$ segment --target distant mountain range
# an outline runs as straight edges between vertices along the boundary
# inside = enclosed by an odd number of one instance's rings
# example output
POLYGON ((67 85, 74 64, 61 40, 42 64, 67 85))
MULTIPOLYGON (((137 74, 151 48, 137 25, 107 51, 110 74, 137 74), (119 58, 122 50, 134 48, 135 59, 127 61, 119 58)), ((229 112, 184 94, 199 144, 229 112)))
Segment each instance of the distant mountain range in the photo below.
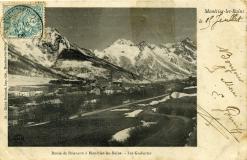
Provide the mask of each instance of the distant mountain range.
POLYGON ((80 47, 68 41, 68 39, 60 34, 55 28, 45 28, 45 34, 42 39, 10 39, 8 45, 8 70, 9 74, 15 75, 32 76, 49 77, 61 79, 94 79, 96 80, 103 79, 107 81, 142 81, 147 80, 149 81, 164 80, 179 78, 185 78, 196 74, 196 45, 188 38, 180 42, 167 44, 154 45, 144 41, 138 44, 135 44, 129 40, 119 39, 107 48, 102 51, 95 50, 95 51, 80 47))
POLYGON ((95 50, 94 52, 97 56, 134 73, 152 81, 168 79, 183 78, 190 76, 194 76, 196 73, 196 46, 193 41, 187 38, 180 42, 165 44, 156 45, 143 41, 138 44, 134 44, 134 43, 128 40, 122 39, 117 40, 111 45, 107 48, 102 51, 95 50))

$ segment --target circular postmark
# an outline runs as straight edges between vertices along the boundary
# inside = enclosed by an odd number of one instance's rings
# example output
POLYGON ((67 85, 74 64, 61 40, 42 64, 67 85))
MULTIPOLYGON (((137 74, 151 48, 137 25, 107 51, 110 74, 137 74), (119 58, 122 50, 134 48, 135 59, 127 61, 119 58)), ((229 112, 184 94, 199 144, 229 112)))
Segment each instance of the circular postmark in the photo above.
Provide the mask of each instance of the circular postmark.
POLYGON ((42 18, 36 10, 31 7, 23 5, 16 5, 7 10, 4 14, 3 23, 4 34, 5 38, 32 38, 40 36, 42 36, 43 32, 43 23, 42 18))

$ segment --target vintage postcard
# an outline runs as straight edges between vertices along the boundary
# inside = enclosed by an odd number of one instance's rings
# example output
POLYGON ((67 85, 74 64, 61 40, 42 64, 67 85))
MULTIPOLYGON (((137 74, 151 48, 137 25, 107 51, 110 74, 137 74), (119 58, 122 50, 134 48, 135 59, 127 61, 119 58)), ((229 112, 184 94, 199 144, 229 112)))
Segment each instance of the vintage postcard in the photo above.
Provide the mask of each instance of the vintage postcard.
POLYGON ((167 1, 143 0, 115 1, 111 0, 77 1, 29 1, 5 1, 0 3, 1 30, 0 49, 0 75, 1 81, 0 104, 0 160, 67 160, 75 159, 130 160, 189 160, 193 159, 202 160, 247 160, 247 154, 247 49, 247 34, 246 11, 247 1, 191 1, 175 0, 167 1))

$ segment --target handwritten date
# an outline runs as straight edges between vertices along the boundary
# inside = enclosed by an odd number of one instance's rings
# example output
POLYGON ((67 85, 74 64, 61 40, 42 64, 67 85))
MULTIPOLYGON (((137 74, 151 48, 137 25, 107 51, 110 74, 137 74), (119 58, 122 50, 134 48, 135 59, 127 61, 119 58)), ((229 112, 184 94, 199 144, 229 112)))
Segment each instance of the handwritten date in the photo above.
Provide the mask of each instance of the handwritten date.
POLYGON ((216 25, 224 22, 228 23, 229 22, 242 22, 240 21, 244 19, 243 18, 240 14, 236 13, 232 14, 229 16, 229 13, 227 16, 224 12, 220 13, 216 15, 212 15, 208 17, 204 20, 199 20, 199 23, 202 23, 206 25, 206 26, 200 29, 200 30, 204 30, 210 28, 212 30, 214 29, 216 25))

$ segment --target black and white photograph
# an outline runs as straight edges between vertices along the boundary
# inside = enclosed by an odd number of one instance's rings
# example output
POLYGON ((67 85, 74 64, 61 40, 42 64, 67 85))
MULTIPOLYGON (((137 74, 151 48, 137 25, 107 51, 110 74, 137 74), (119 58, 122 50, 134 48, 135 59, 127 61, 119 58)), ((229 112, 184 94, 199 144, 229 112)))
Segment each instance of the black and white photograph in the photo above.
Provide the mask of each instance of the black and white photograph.
MULTIPOLYGON (((43 33, 33 38, 9 38, 7 47, 8 65, 8 146, 64 147, 132 147, 197 147, 197 141, 197 12, 195 8, 54 8, 45 8, 44 21, 38 16, 40 32, 34 30, 33 33, 43 33)), ((15 36, 16 30, 11 30, 7 33, 15 36)))

